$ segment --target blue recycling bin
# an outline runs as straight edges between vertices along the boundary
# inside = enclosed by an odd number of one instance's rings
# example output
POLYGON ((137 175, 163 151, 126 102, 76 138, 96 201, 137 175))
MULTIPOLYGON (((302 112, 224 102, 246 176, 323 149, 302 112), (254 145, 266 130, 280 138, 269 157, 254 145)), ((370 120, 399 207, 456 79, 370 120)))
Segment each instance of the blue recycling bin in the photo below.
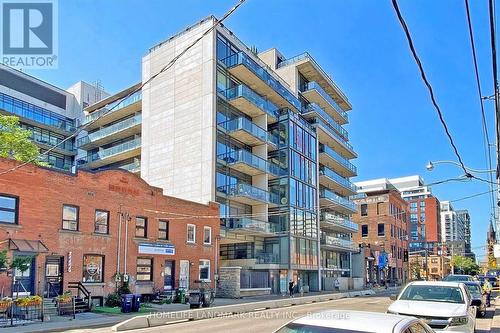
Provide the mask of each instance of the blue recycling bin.
POLYGON ((132 312, 133 300, 133 294, 123 294, 121 297, 121 312, 124 313, 128 313, 132 312))
POLYGON ((132 294, 132 312, 138 312, 140 308, 140 302, 141 294, 132 294))

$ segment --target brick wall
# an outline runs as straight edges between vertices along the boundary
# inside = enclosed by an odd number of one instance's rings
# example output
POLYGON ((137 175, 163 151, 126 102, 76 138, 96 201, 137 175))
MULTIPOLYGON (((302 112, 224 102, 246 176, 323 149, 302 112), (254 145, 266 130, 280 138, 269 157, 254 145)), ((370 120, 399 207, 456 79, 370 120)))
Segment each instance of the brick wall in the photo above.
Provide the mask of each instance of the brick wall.
MULTIPOLYGON (((119 223, 120 212, 130 215, 128 223, 128 236, 125 242, 125 222, 122 222, 121 239, 121 266, 120 273, 124 272, 124 260, 131 279, 130 283, 132 291, 150 292, 153 288, 162 288, 164 284, 163 272, 166 259, 175 261, 175 287, 178 283, 180 260, 189 260, 190 287, 196 287, 193 281, 199 278, 198 264, 200 259, 210 260, 210 278, 213 282, 216 263, 217 243, 220 228, 218 204, 212 203, 204 205, 162 195, 161 189, 150 186, 138 176, 122 170, 111 170, 94 173, 81 171, 74 175, 28 165, 0 177, 0 193, 17 196, 19 200, 18 225, 0 223, 0 248, 7 248, 10 242, 1 242, 10 239, 40 241, 48 248, 48 253, 38 253, 36 257, 35 280, 35 291, 41 294, 45 284, 45 260, 48 255, 64 256, 64 289, 66 291, 68 282, 83 281, 83 254, 95 254, 104 255, 104 283, 88 284, 94 295, 106 295, 115 289, 114 277, 117 272, 119 223), (136 273, 136 261, 138 256, 153 258, 153 281, 140 283, 135 281, 136 273), (62 230, 63 204, 79 206, 79 231, 62 230), (172 244, 175 248, 175 255, 149 254, 139 254, 138 247, 139 242, 151 242, 157 244, 172 244), (109 234, 103 235, 95 233, 95 209, 109 211, 109 234), (147 238, 135 238, 135 216, 142 216, 148 219, 147 238), (169 240, 158 240, 158 219, 169 220, 169 240), (187 244, 187 223, 196 225, 196 244, 187 244), (212 228, 211 244, 204 244, 203 235, 205 225, 212 228), (124 256, 125 243, 127 246, 127 257, 124 256), (71 251, 71 267, 68 259, 71 251)), ((4 287, 4 294, 9 294, 11 281, 5 274, 0 274, 0 289, 4 287)), ((12 160, 0 159, 0 172, 19 164, 12 160)), ((16 251, 8 251, 11 256, 16 251)))

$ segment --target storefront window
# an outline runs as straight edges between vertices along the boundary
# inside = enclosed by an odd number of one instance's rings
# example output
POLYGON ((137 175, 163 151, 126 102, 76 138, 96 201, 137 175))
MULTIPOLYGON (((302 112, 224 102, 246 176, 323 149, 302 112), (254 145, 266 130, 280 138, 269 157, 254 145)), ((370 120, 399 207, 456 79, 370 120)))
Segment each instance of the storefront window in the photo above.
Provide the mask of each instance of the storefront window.
POLYGON ((136 280, 139 281, 152 281, 152 277, 153 263, 152 258, 137 258, 137 269, 136 280))
POLYGON ((104 256, 100 255, 83 255, 83 282, 92 283, 96 283, 103 282, 103 278, 104 256))

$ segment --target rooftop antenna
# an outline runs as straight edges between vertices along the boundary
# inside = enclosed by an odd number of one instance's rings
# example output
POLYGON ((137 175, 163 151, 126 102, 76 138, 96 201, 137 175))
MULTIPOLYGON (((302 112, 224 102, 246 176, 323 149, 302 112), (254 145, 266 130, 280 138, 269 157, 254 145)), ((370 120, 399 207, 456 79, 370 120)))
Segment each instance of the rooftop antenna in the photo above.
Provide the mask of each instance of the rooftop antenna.
POLYGON ((94 83, 94 99, 95 97, 94 103, 99 101, 102 99, 103 91, 103 87, 100 80, 98 78, 94 83))

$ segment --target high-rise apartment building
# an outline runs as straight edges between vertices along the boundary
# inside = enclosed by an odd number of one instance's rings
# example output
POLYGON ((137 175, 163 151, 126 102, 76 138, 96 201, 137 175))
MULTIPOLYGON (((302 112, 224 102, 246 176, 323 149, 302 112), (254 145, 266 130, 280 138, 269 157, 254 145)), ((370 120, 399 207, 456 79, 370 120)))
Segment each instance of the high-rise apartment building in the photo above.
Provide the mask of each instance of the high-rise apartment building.
POLYGON ((83 113, 82 108, 95 102, 106 95, 101 89, 81 81, 66 90, 61 89, 20 71, 11 68, 0 64, 0 114, 7 115, 13 115, 19 117, 21 127, 30 131, 32 140, 39 148, 42 153, 58 144, 56 148, 42 156, 41 160, 58 169, 70 171, 74 164, 77 151, 74 138, 64 141, 75 132, 83 113))
POLYGON ((459 215, 452 205, 449 201, 441 201, 441 210, 442 230, 442 241, 445 242, 458 241, 465 242, 466 226, 462 215, 459 215))
MULTIPOLYGON (((120 167, 140 171, 141 177, 152 185, 163 188, 164 194, 203 203, 216 200, 220 205, 221 217, 220 266, 241 266, 241 288, 267 288, 276 293, 286 291, 288 282, 291 278, 310 290, 319 290, 323 281, 351 276, 351 253, 358 250, 351 239, 351 234, 357 231, 357 225, 349 218, 357 209, 349 197, 356 193, 356 188, 348 179, 357 174, 356 168, 349 160, 357 156, 351 145, 345 127, 351 106, 347 98, 330 77, 308 53, 287 59, 276 48, 259 53, 249 48, 224 26, 220 25, 208 33, 170 68, 145 85, 141 91, 121 101, 133 87, 87 108, 87 119, 97 119, 89 129, 88 139, 82 139, 80 147, 88 150, 81 162, 83 167, 92 168, 120 167), (112 108, 117 100, 123 105, 112 108)), ((142 81, 146 82, 215 23, 215 17, 209 17, 151 48, 142 61, 142 81)))
POLYGON ((471 222, 470 215, 467 209, 456 210, 457 216, 457 218, 461 219, 463 221, 464 229, 464 239, 465 251, 465 255, 470 257, 475 258, 475 254, 472 252, 471 245, 471 222))

